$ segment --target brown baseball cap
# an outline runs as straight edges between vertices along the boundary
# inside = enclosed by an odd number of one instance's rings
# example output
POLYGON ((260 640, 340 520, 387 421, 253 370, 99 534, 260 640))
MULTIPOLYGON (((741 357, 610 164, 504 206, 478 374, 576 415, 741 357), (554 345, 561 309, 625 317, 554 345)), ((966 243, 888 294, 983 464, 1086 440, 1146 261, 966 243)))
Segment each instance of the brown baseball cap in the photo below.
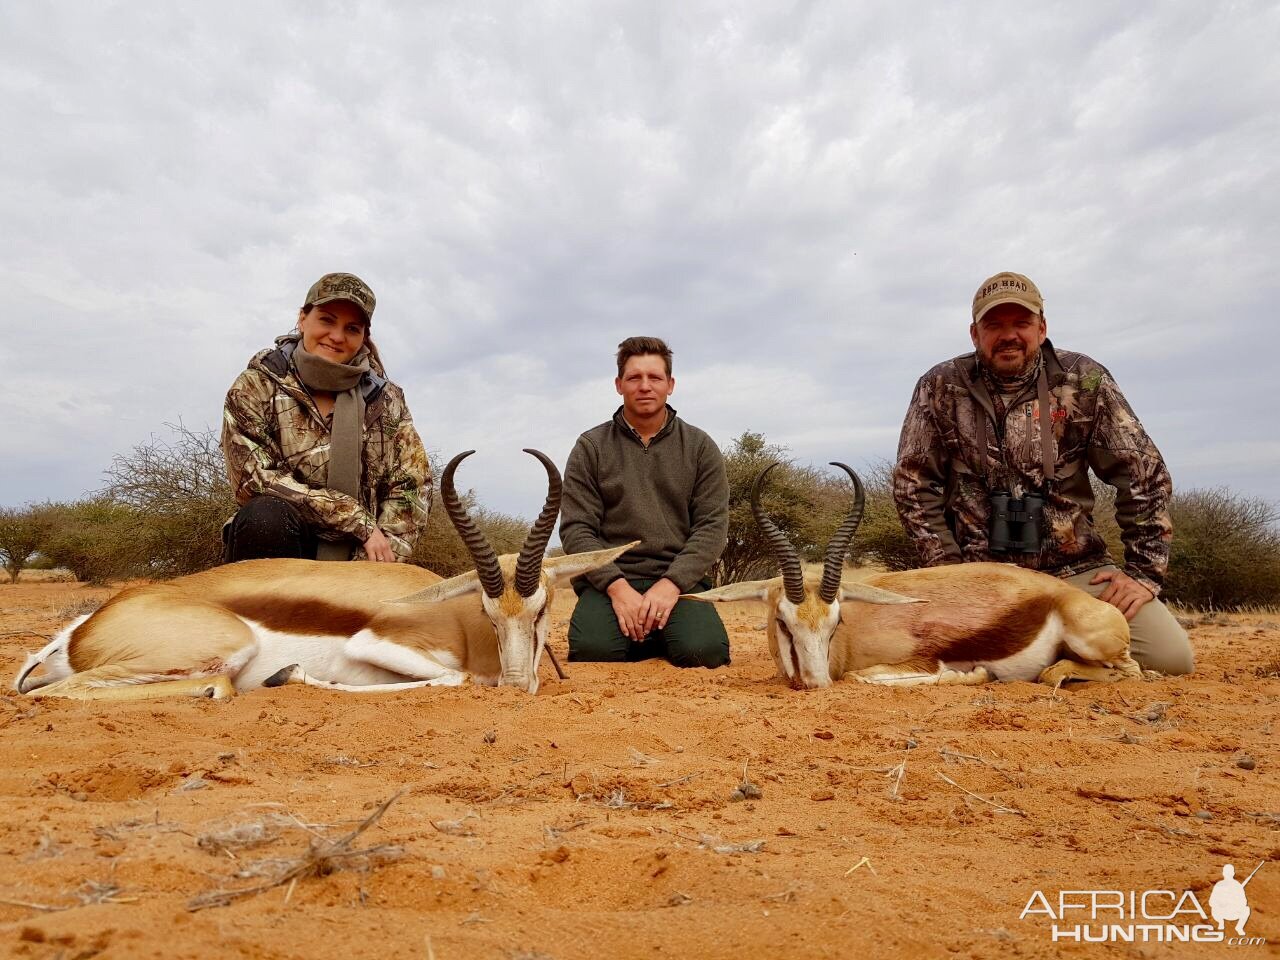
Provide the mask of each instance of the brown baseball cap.
POLYGON ((1016 273, 1006 271, 998 273, 984 281, 974 294, 972 306, 972 319, 975 324, 989 311, 997 306, 1008 303, 1015 303, 1025 307, 1035 314, 1043 317, 1043 299, 1036 285, 1026 276, 1016 273))
POLYGON ((356 275, 348 273, 330 273, 323 276, 310 287, 304 304, 319 305, 336 300, 345 300, 354 304, 364 313, 367 322, 371 322, 377 299, 367 284, 356 275))

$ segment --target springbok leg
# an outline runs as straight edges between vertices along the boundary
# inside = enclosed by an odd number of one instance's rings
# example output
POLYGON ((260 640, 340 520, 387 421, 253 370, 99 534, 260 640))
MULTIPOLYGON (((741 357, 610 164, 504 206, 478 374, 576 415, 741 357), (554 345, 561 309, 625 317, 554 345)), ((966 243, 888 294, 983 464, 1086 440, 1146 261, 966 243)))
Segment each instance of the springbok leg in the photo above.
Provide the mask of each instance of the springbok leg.
POLYGON ((200 678, 186 678, 167 681, 120 683, 118 674, 108 667, 81 672, 33 691, 27 695, 35 698, 58 697, 73 699, 111 701, 138 701, 177 697, 190 697, 226 700, 235 696, 234 686, 228 677, 222 674, 200 678), (103 685, 112 680, 117 682, 113 685, 103 685))
POLYGON ((1126 679, 1141 678, 1142 672, 1138 664, 1127 656, 1111 666, 1103 664, 1086 664, 1067 659, 1060 660, 1046 668, 1039 676, 1039 682, 1054 685, 1070 680, 1079 680, 1112 683, 1126 679))
POLYGON ((459 686, 470 680, 470 674, 459 671, 448 671, 439 676, 424 680, 362 685, 346 684, 318 679, 310 676, 299 665, 295 664, 282 669, 265 680, 261 686, 268 688, 292 684, 302 684, 329 690, 358 693, 373 693, 396 692, 430 686, 459 686))
POLYGON ((896 686, 931 685, 942 682, 940 678, 945 671, 940 662, 932 661, 911 660, 893 664, 881 664, 849 672, 845 676, 861 682, 896 686))

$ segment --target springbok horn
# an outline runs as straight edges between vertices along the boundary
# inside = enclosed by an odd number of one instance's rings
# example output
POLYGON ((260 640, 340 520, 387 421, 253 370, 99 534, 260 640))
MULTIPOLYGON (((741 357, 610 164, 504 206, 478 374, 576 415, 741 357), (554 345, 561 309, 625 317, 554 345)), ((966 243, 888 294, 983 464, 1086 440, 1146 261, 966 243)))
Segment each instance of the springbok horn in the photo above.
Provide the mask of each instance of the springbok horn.
POLYGON ((823 575, 819 590, 819 596, 824 603, 829 604, 835 600, 840 587, 845 557, 862 518, 865 505, 865 493, 863 485, 857 474, 848 465, 833 461, 830 465, 838 467, 846 472, 852 480, 855 490, 855 502, 848 515, 830 540, 825 554, 823 575))
POLYGON ((455 456, 446 467, 441 478, 440 494, 442 502, 454 526, 472 556, 484 593, 492 599, 502 595, 505 586, 503 576, 494 550, 460 501, 454 488, 453 475, 459 463, 476 451, 468 450, 455 456))
POLYGON ((561 476, 553 461, 543 453, 535 449, 525 448, 524 451, 540 460, 548 474, 548 491, 544 507, 529 532, 519 554, 514 575, 515 590, 522 597, 529 597, 535 593, 540 583, 543 557, 559 512, 562 492, 561 476))
POLYGON ((759 502, 759 494, 764 481, 769 472, 779 464, 775 461, 762 471, 756 478, 752 487, 750 500, 752 512, 759 527, 771 544, 781 569, 785 594, 788 600, 797 605, 803 603, 805 594, 801 566, 795 547, 770 519, 765 514, 759 502))

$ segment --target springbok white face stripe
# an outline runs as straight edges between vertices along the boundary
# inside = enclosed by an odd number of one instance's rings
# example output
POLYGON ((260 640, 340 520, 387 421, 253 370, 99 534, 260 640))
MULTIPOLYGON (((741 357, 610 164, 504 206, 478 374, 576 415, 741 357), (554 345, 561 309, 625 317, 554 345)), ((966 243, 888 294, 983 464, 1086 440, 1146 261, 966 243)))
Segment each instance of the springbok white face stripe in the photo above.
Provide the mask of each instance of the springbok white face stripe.
POLYGON ((37 688, 29 686, 24 691, 22 685, 29 673, 42 664, 45 666, 44 675, 40 679, 40 687, 72 675, 68 657, 68 646, 71 635, 77 627, 90 618, 91 614, 86 614, 76 618, 55 635, 53 639, 37 652, 28 654, 14 681, 14 688, 24 693, 37 688))

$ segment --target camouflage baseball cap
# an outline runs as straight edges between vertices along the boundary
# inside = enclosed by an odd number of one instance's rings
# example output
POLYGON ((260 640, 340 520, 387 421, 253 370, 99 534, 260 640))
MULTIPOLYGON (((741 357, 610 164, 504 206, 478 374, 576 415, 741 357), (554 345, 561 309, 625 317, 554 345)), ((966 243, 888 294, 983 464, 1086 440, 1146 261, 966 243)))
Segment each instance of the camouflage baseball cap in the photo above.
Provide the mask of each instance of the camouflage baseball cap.
POLYGON ((1043 299, 1036 285, 1026 276, 1016 273, 1005 271, 997 274, 984 281, 973 296, 972 313, 973 322, 977 323, 989 311, 997 306, 1008 303, 1015 303, 1025 307, 1034 314, 1043 316, 1043 299))
POLYGON ((318 305, 337 300, 347 300, 361 309, 365 317, 370 322, 377 302, 372 291, 366 283, 354 274, 346 273, 330 273, 323 276, 310 287, 304 304, 318 305))

